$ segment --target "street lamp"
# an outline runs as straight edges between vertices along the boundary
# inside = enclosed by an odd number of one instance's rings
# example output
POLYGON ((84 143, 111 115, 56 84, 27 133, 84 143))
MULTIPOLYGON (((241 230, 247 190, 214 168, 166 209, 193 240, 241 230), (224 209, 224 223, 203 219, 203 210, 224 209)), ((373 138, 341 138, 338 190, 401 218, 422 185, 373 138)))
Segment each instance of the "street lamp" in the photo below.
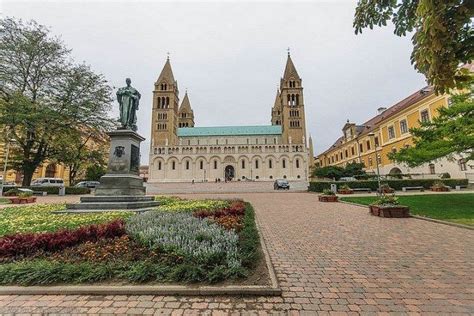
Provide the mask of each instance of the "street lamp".
POLYGON ((3 194, 3 190, 4 184, 6 182, 7 170, 8 162, 10 147, 10 143, 16 141, 13 139, 9 139, 11 140, 7 140, 6 149, 6 154, 3 169, 3 173, 2 180, 0 183, 0 196, 4 195, 3 194))
MULTIPOLYGON (((380 172, 379 167, 378 156, 377 147, 374 140, 374 143, 375 154, 376 162, 377 174, 378 188, 378 194, 382 193, 381 192, 380 172)), ((367 135, 372 139, 374 139, 375 135, 376 134, 372 132, 367 135)))

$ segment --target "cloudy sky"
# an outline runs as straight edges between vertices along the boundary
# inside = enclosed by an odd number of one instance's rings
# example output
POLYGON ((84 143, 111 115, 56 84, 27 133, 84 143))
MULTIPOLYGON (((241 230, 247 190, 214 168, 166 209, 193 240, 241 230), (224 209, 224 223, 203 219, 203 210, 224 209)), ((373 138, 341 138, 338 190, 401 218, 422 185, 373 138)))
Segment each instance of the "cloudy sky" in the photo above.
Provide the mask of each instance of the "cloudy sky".
MULTIPOLYGON (((390 106, 425 85, 425 79, 414 70, 409 60, 412 47, 409 38, 396 37, 391 27, 366 31, 361 35, 355 35, 352 24, 356 0, 298 2, 294 1, 268 2, 248 2, 238 1, 204 2, 74 1, 3 1, 0 8, 2 15, 34 20, 49 27, 54 34, 60 35, 78 62, 86 61, 97 72, 103 73, 114 87, 123 86, 125 77, 132 77, 132 84, 142 95, 138 117, 139 133, 149 139, 152 107, 151 91, 169 52, 174 74, 179 84, 181 99, 187 88, 194 111, 197 126, 246 125, 270 124, 271 110, 279 80, 283 73, 288 48, 303 82, 308 134, 312 135, 316 154, 322 152, 341 135, 341 129, 347 119, 360 124, 375 114, 378 107, 390 106)), ((142 163, 148 163, 149 142, 142 147, 142 163)), ((111 115, 117 116, 118 112, 115 108, 111 115)))

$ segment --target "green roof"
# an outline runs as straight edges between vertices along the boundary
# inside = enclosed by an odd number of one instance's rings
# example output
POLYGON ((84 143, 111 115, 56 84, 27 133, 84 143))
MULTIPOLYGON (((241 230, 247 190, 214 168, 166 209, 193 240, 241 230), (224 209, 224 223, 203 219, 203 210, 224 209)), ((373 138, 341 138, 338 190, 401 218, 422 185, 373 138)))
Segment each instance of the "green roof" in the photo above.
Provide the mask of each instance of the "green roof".
POLYGON ((233 136, 256 135, 282 135, 282 127, 279 125, 267 125, 265 126, 232 126, 210 127, 201 127, 183 128, 179 128, 177 133, 179 137, 193 137, 216 136, 233 136))

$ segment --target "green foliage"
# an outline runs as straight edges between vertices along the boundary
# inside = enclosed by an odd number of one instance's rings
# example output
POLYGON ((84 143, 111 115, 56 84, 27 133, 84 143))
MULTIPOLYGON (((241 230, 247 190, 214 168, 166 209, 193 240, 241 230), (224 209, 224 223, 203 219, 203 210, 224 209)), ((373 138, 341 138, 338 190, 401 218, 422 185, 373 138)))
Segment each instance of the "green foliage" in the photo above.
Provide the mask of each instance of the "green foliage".
POLYGON ((459 64, 472 62, 474 47, 473 40, 472 17, 474 13, 474 7, 469 0, 359 0, 355 13, 354 24, 356 34, 361 33, 364 28, 378 26, 385 26, 390 19, 395 27, 395 35, 404 36, 409 32, 415 32, 412 38, 414 48, 411 56, 411 60, 417 70, 424 74, 430 83, 439 92, 446 92, 465 83, 469 76, 466 70, 459 70, 459 64))
POLYGON ((312 173, 312 177, 328 178, 338 180, 342 177, 346 177, 365 178, 367 177, 366 173, 363 169, 365 164, 359 163, 349 163, 344 168, 337 166, 329 166, 318 168, 314 168, 312 173))
MULTIPOLYGON (((347 185, 353 189, 358 188, 369 188, 375 192, 378 188, 378 182, 371 180, 362 180, 360 181, 346 181, 340 182, 318 181, 310 182, 308 189, 310 191, 317 192, 321 192, 325 189, 330 189, 330 184, 335 184, 339 187, 341 185, 347 185)), ((402 190, 402 187, 406 187, 421 186, 428 190, 432 186, 436 179, 404 179, 402 180, 383 180, 383 184, 387 184, 390 187, 396 190, 402 190)), ((457 185, 466 186, 468 185, 468 179, 445 179, 444 182, 447 186, 453 187, 457 185)))
MULTIPOLYGON (((474 225, 474 208, 471 206, 474 205, 474 194, 470 193, 464 194, 440 194, 418 195, 397 196, 399 203, 408 206, 412 214, 417 215, 424 216, 436 219, 445 220, 468 225, 474 225)), ((373 196, 371 197, 344 197, 340 200, 366 205, 371 205, 377 198, 373 196)))
POLYGON ((244 226, 239 235, 239 246, 241 254, 242 265, 249 268, 254 267, 260 258, 261 254, 259 250, 260 240, 256 222, 255 219, 255 212, 253 208, 249 203, 245 203, 246 206, 245 211, 243 223, 244 226))
POLYGON ((94 164, 87 167, 86 170, 85 180, 88 181, 99 181, 102 176, 106 174, 106 167, 100 164, 94 164))
POLYGON ((49 29, 32 21, 26 23, 12 18, 0 19, 0 82, 0 128, 4 136, 16 140, 10 154, 14 167, 24 173, 23 186, 30 184, 34 171, 46 160, 57 161, 65 159, 61 154, 66 140, 70 140, 72 136, 95 130, 103 131, 112 126, 112 121, 107 117, 110 107, 112 90, 107 84, 103 76, 94 73, 89 66, 82 64, 72 64, 70 52, 58 38, 51 35, 49 29))
MULTIPOLYGON (((80 195, 85 194, 89 194, 91 190, 89 188, 77 187, 65 187, 65 194, 69 195, 74 195, 78 194, 80 195)), ((30 189, 34 191, 43 192, 45 192, 49 195, 55 195, 59 194, 59 187, 21 187, 23 188, 30 189)), ((10 192, 11 190, 11 194, 16 195, 20 192, 17 188, 12 189, 4 188, 4 192, 10 192)))
POLYGON ((322 191, 322 195, 328 195, 330 196, 335 195, 335 192, 334 192, 329 189, 323 189, 322 191))
POLYGON ((429 122, 421 122, 420 127, 410 129, 414 142, 414 146, 401 149, 398 152, 389 154, 389 158, 398 162, 403 162, 412 168, 452 154, 456 154, 462 156, 467 161, 474 159, 474 104, 473 93, 472 88, 467 92, 451 95, 451 105, 448 107, 443 107, 439 109, 439 115, 435 117, 429 122))
POLYGON ((381 206, 390 205, 397 205, 399 204, 398 199, 394 194, 391 195, 383 194, 378 197, 378 199, 373 203, 371 204, 375 205, 379 205, 381 206))
POLYGON ((174 197, 156 197, 155 199, 161 202, 160 206, 156 209, 159 211, 174 212, 191 212, 199 210, 212 210, 224 208, 229 205, 229 201, 225 200, 212 200, 208 199, 204 200, 187 200, 181 199, 174 197))
POLYGON ((33 195, 32 192, 21 192, 17 195, 21 198, 31 197, 33 195))
POLYGON ((120 218, 126 218, 134 214, 130 212, 115 212, 93 213, 63 214, 52 213, 55 211, 64 210, 65 206, 61 204, 38 204, 34 205, 3 208, 0 214, 0 236, 17 233, 38 232, 53 232, 62 229, 72 229, 86 225, 103 223, 120 218))

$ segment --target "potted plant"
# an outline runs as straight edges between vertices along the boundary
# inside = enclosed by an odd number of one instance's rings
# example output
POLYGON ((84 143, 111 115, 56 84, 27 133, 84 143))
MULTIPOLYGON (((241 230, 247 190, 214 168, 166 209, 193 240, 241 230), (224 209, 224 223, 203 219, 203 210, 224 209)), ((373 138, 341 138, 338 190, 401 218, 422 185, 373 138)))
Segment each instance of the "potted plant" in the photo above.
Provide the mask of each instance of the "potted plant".
POLYGON ((338 193, 343 194, 352 194, 353 192, 353 191, 349 186, 345 184, 346 185, 343 185, 339 188, 338 193))
POLYGON ((385 217, 392 217, 401 218, 410 216, 409 212, 409 208, 407 206, 399 205, 398 199, 394 194, 390 195, 382 194, 374 203, 369 206, 371 214, 376 216, 385 217))
POLYGON ((324 189, 321 195, 319 195, 319 201, 324 202, 336 202, 338 201, 338 197, 336 196, 334 192, 328 189, 324 189))
POLYGON ((379 193, 384 194, 388 194, 393 193, 396 191, 387 184, 382 184, 380 187, 380 189, 378 189, 379 193))
POLYGON ((23 204, 32 203, 36 202, 36 197, 33 197, 31 192, 19 192, 17 197, 11 197, 9 198, 11 203, 14 204, 23 204))
POLYGON ((435 181, 431 187, 431 191, 440 192, 444 192, 449 191, 449 187, 445 185, 442 181, 435 181))

